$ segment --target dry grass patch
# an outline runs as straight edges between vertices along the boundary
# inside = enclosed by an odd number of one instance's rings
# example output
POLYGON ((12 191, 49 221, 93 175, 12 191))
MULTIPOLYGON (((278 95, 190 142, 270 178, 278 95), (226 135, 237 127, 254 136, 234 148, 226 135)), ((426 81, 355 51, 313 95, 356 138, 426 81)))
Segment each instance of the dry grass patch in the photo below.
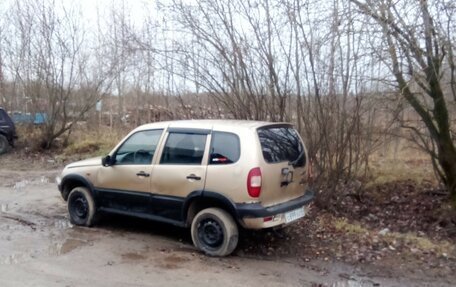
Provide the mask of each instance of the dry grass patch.
POLYGON ((70 139, 70 143, 63 150, 60 156, 64 160, 73 160, 83 158, 106 155, 110 152, 127 133, 127 132, 116 130, 107 129, 96 132, 97 131, 91 131, 77 130, 73 132, 70 139))
POLYGON ((338 232, 343 232, 348 236, 363 237, 366 245, 369 245, 373 242, 381 240, 390 246, 391 250, 402 249, 403 252, 420 253, 432 253, 439 256, 450 257, 456 257, 456 248, 454 244, 446 240, 435 240, 412 233, 411 232, 405 233, 387 231, 383 236, 379 230, 370 229, 357 222, 350 222, 345 218, 334 218, 331 220, 325 219, 325 224, 330 224, 338 232))
POLYGON ((345 218, 335 218, 332 222, 333 225, 336 230, 346 232, 353 234, 368 234, 369 230, 362 226, 358 223, 349 223, 347 219, 345 218))
POLYGON ((404 142, 399 149, 395 153, 391 148, 376 152, 371 156, 368 176, 369 180, 367 184, 367 187, 398 181, 410 180, 419 184, 425 182, 437 183, 429 155, 411 146, 404 142))

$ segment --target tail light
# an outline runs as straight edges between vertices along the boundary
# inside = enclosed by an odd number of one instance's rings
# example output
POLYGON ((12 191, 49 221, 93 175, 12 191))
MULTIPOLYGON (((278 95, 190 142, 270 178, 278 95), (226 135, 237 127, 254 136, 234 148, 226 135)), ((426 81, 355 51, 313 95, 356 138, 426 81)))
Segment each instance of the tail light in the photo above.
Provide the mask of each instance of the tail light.
POLYGON ((247 189, 250 196, 254 198, 258 198, 260 196, 262 184, 262 176, 261 171, 259 167, 258 167, 251 169, 248 174, 247 183, 247 189))

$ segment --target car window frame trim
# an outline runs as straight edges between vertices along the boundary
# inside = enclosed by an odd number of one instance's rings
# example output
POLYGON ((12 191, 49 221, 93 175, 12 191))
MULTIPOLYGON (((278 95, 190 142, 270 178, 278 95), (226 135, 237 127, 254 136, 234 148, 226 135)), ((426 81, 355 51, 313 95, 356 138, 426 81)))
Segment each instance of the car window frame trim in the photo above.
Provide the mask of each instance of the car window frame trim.
POLYGON ((240 138, 236 133, 224 131, 213 130, 212 134, 211 135, 211 141, 209 147, 208 155, 207 166, 225 166, 232 165, 238 163, 241 158, 241 153, 242 151, 240 138), (237 138, 238 142, 238 146, 239 156, 237 160, 231 163, 223 164, 211 164, 211 153, 212 153, 211 149, 213 145, 213 138, 214 133, 224 133, 233 135, 237 138))
MULTIPOLYGON (((146 165, 153 165, 154 159, 156 154, 159 149, 162 137, 163 137, 165 130, 165 128, 156 128, 154 129, 149 129, 139 130, 133 133, 132 133, 119 144, 117 149, 112 153, 112 156, 115 160, 118 151, 124 144, 127 141, 134 135, 140 132, 155 131, 161 130, 162 132, 159 139, 158 140, 156 149, 150 163, 146 165)), ((117 164, 115 161, 113 165, 114 166, 135 166, 144 165, 142 164, 117 164)))
POLYGON ((208 136, 210 136, 212 132, 212 130, 208 129, 188 128, 170 127, 165 132, 166 136, 163 140, 163 141, 160 152, 160 156, 158 162, 156 163, 157 165, 172 166, 177 166, 181 165, 190 166, 204 166, 204 160, 203 162, 204 157, 206 154, 206 148, 207 144, 208 136), (205 135, 206 137, 206 141, 204 145, 203 157, 201 161, 202 162, 198 164, 188 163, 161 163, 162 159, 166 146, 168 140, 171 133, 187 134, 192 135, 205 135))

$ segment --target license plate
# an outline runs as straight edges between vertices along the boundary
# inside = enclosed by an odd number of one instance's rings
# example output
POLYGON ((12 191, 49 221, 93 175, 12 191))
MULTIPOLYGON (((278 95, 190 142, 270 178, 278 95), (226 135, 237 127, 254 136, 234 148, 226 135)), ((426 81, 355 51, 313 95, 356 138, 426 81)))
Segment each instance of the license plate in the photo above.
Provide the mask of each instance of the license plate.
POLYGON ((305 216, 305 212, 304 207, 300 208, 299 208, 286 213, 285 214, 285 222, 288 223, 296 220, 305 216))

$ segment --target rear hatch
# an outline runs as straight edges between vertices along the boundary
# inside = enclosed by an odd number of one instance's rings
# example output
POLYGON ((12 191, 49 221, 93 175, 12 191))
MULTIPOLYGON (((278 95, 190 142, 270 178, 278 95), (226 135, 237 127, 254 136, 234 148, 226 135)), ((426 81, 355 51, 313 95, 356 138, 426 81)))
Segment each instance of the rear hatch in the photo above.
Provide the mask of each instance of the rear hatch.
POLYGON ((261 166, 262 182, 260 200, 264 206, 269 206, 285 202, 294 199, 303 195, 306 187, 305 182, 307 174, 307 170, 306 166, 307 160, 307 154, 303 143, 297 131, 290 124, 278 124, 276 125, 270 125, 259 128, 257 131, 265 164, 261 166))

